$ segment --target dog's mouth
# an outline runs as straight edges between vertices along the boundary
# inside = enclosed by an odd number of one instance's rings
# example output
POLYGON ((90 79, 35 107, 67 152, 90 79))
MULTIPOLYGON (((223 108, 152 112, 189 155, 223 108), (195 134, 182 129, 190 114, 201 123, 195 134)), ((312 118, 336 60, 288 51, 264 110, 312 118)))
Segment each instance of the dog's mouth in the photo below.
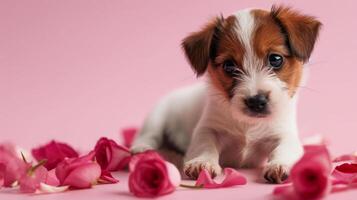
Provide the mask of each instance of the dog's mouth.
POLYGON ((270 109, 266 109, 262 111, 260 111, 258 112, 245 107, 242 111, 243 113, 249 117, 254 118, 265 118, 270 117, 268 116, 272 113, 268 110, 270 109))

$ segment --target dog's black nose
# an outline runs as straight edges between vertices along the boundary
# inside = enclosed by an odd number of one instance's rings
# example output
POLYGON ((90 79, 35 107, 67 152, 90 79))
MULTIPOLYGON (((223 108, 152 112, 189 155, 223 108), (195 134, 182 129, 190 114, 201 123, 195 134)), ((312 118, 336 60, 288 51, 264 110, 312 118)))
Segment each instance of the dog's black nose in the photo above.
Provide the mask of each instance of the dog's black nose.
POLYGON ((268 99, 266 95, 262 94, 258 94, 254 96, 248 98, 244 101, 247 107, 251 112, 256 113, 265 113, 267 110, 268 99))

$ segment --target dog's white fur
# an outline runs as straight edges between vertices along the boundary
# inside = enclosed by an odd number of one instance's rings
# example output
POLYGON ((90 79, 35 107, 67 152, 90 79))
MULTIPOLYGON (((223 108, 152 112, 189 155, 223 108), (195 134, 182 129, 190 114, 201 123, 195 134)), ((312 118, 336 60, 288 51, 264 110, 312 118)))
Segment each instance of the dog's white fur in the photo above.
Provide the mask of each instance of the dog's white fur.
POLYGON ((205 168, 216 174, 221 173, 221 166, 244 167, 253 167, 258 166, 268 158, 268 162, 265 166, 264 172, 280 167, 287 171, 301 155, 303 150, 299 140, 296 122, 296 101, 297 95, 291 98, 285 88, 285 83, 279 80, 276 76, 272 76, 265 68, 257 68, 257 66, 263 66, 262 61, 255 56, 252 47, 252 33, 255 27, 254 19, 249 10, 243 10, 235 14, 239 25, 236 31, 247 52, 244 58, 244 68, 246 72, 235 89, 231 102, 225 100, 220 92, 208 82, 194 85, 174 92, 165 97, 161 101, 148 117, 139 135, 134 142, 132 152, 140 152, 150 149, 157 149, 161 144, 164 132, 168 136, 169 140, 173 141, 179 149, 186 153, 184 168, 189 174, 201 169, 205 168), (266 118, 259 118, 251 117, 242 112, 244 106, 241 99, 257 94, 258 90, 270 92, 270 106, 272 113, 266 118))

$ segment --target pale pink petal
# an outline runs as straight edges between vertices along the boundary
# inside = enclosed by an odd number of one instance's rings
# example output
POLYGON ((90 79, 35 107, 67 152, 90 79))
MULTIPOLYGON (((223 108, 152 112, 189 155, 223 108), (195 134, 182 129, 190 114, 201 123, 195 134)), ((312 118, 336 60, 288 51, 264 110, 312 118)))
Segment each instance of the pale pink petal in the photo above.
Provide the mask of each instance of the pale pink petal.
POLYGON ((83 164, 72 170, 69 174, 64 180, 62 185, 68 185, 74 188, 79 188, 77 189, 85 188, 89 188, 94 184, 96 183, 99 178, 101 174, 101 170, 100 166, 96 163, 92 162, 94 163, 89 163, 83 164))
POLYGON ((211 177, 208 171, 206 170, 202 170, 199 175, 199 176, 196 182, 196 186, 202 186, 205 188, 218 188, 231 187, 237 185, 242 185, 246 184, 247 181, 245 177, 237 171, 234 169, 230 168, 225 168, 224 170, 225 179, 220 183, 215 182, 211 177))
POLYGON ((56 193, 63 192, 69 189, 69 186, 62 186, 56 187, 58 186, 49 185, 44 183, 40 183, 39 191, 45 193, 56 193))

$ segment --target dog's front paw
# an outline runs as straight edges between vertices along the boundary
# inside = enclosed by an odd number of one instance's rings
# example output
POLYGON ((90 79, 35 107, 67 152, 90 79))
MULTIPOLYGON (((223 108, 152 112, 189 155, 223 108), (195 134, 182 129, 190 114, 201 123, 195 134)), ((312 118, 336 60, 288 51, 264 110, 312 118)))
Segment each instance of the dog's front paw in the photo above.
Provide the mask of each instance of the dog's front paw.
POLYGON ((210 174, 212 178, 213 178, 221 173, 221 169, 222 170, 218 163, 218 162, 211 161, 209 160, 194 159, 185 163, 184 166, 183 170, 186 175, 190 178, 193 179, 197 179, 200 173, 203 169, 206 169, 210 174))
POLYGON ((269 164, 263 169, 264 178, 270 183, 280 184, 281 183, 287 179, 289 174, 289 169, 287 166, 278 164, 269 164))
POLYGON ((136 154, 144 152, 149 150, 153 150, 154 148, 149 145, 145 144, 135 144, 137 145, 133 145, 130 150, 133 154, 136 154))

